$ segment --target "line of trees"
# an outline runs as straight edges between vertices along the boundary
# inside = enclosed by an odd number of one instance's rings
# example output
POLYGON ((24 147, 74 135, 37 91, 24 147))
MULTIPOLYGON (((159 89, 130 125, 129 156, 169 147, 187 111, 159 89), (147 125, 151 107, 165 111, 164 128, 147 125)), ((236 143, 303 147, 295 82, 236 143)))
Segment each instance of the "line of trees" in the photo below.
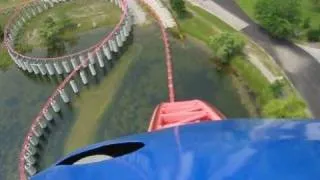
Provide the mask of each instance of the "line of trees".
MULTIPOLYGON (((258 0, 255 5, 255 14, 256 18, 263 27, 273 36, 277 38, 284 39, 289 39, 295 37, 303 37, 304 34, 309 41, 320 41, 320 26, 311 28, 311 21, 310 17, 303 18, 301 10, 302 10, 301 0, 258 0)), ((310 0, 316 7, 320 8, 320 0, 310 0)))

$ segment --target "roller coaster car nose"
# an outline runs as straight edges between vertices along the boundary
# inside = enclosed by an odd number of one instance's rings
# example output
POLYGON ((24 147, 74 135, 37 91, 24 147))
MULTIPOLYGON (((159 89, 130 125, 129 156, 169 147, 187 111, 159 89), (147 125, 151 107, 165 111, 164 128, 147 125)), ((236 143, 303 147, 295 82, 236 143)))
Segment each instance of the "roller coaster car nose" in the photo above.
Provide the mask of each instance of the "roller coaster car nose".
POLYGON ((139 134, 97 144, 78 150, 60 161, 48 169, 33 176, 30 180, 149 180, 198 180, 217 179, 240 180, 268 180, 272 179, 281 180, 319 180, 320 174, 320 121, 297 120, 293 121, 285 120, 268 121, 258 120, 228 120, 224 121, 210 121, 165 129, 149 133, 139 134))

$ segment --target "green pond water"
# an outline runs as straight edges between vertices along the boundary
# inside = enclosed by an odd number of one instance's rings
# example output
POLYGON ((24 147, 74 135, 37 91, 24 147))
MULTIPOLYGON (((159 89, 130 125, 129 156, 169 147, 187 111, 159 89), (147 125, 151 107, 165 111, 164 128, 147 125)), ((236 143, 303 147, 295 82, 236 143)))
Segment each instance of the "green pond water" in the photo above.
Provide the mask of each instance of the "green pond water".
MULTIPOLYGON (((114 61, 110 61, 104 69, 99 69, 97 78, 90 77, 90 84, 83 88, 79 96, 73 96, 72 104, 62 106, 62 112, 55 115, 55 121, 46 132, 46 138, 42 140, 38 167, 42 169, 46 168, 65 155, 78 148, 86 145, 122 136, 146 131, 149 119, 156 105, 168 99, 166 72, 160 31, 156 25, 152 24, 144 27, 135 27, 133 35, 122 51, 121 56, 117 55, 114 61)), ((33 119, 46 99, 52 92, 57 83, 62 77, 54 78, 30 76, 12 66, 7 72, 0 72, 0 160, 0 180, 10 180, 18 178, 17 170, 18 156, 23 139, 33 119)), ((189 39, 184 42, 177 41, 171 38, 174 63, 176 94, 177 100, 198 99, 203 99, 216 106, 228 117, 247 117, 248 113, 241 103, 236 90, 232 85, 231 78, 226 75, 217 72, 211 60, 210 51, 194 40, 189 39)), ((103 30, 99 29, 91 32, 80 34, 76 45, 79 49, 87 47, 87 43, 101 38, 103 30)), ((40 51, 34 53, 37 54, 44 55, 47 53, 40 51)), ((80 83, 79 79, 75 79, 80 83)))

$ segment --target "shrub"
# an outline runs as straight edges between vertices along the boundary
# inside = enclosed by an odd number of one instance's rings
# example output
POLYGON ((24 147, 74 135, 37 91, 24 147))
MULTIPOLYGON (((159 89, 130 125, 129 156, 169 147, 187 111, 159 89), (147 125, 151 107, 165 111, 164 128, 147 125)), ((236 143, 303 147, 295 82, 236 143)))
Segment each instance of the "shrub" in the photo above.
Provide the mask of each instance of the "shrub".
POLYGON ((210 37, 210 46, 212 49, 215 55, 215 56, 221 63, 225 64, 229 64, 232 57, 241 53, 243 49, 245 44, 243 40, 235 34, 227 32, 226 32, 210 37))
POLYGON ((295 27, 299 25, 301 17, 301 4, 300 0, 258 0, 255 6, 255 15, 257 19, 264 28, 273 36, 279 38, 289 38, 294 36, 295 27))
POLYGON ((318 29, 312 29, 308 30, 307 35, 308 42, 309 41, 315 42, 320 40, 320 28, 318 29))

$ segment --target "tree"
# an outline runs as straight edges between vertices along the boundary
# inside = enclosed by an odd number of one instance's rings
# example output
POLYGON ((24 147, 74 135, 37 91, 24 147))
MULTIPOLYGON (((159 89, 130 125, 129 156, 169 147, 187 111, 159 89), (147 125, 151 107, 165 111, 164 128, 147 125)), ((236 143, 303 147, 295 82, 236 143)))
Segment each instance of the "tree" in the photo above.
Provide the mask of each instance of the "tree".
POLYGON ((306 106, 305 105, 302 101, 297 98, 293 96, 291 96, 284 99, 275 99, 268 102, 263 108, 263 113, 264 117, 273 118, 301 118, 306 117, 305 110, 306 106))
POLYGON ((211 37, 210 38, 210 46, 212 49, 216 57, 224 64, 228 64, 233 56, 234 56, 242 52, 243 48, 245 44, 243 40, 233 33, 225 32, 211 37))
POLYGON ((61 31, 61 27, 57 26, 57 24, 52 17, 47 17, 40 28, 40 36, 45 40, 45 44, 48 46, 55 43, 59 38, 59 36, 61 31))
POLYGON ((170 0, 170 4, 172 8, 177 14, 179 18, 183 18, 186 14, 187 13, 184 0, 170 0))
POLYGON ((258 0, 255 6, 255 15, 257 19, 264 28, 271 33, 272 36, 279 38, 289 38, 293 36, 295 28, 298 27, 301 20, 301 0, 258 0))

